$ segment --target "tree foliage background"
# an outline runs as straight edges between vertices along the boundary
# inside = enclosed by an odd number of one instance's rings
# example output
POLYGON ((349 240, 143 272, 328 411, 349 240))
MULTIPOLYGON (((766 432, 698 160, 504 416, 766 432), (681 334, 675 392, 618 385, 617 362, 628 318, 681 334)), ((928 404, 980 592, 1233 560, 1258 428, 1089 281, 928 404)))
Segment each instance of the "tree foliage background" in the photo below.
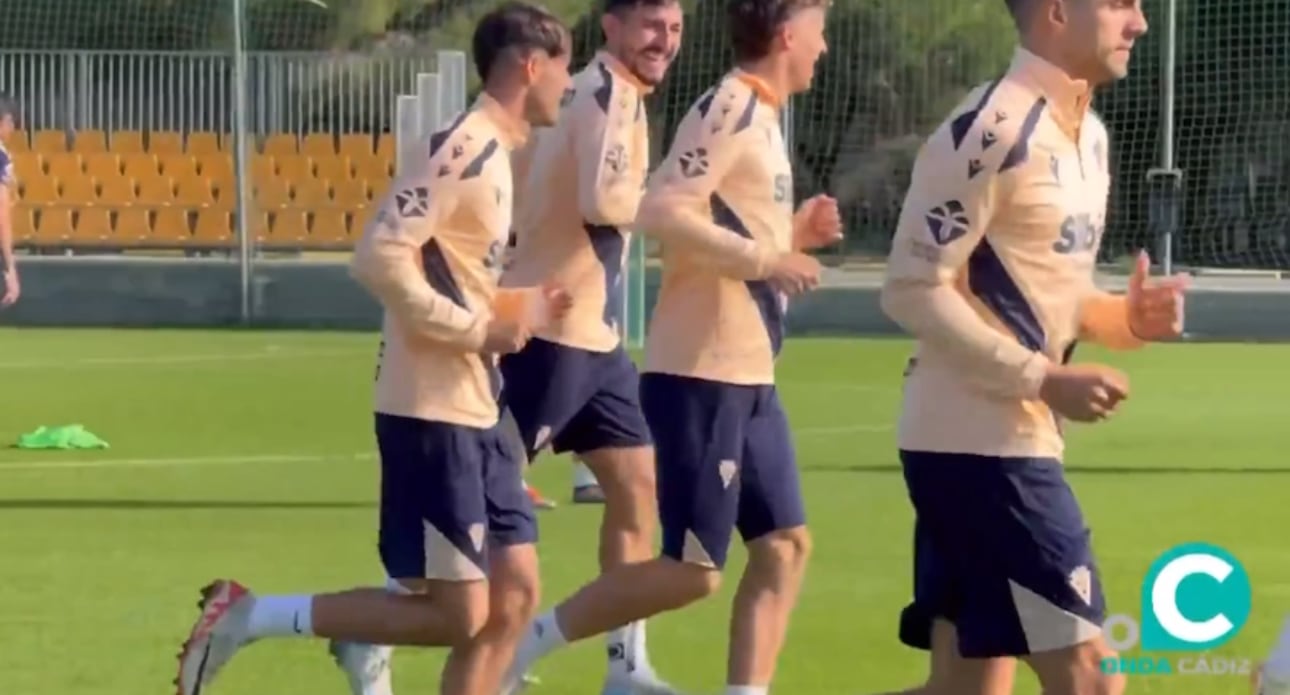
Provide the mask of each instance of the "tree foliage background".
MULTIPOLYGON (((1005 69, 1016 41, 1002 0, 835 0, 830 22, 830 51, 821 64, 814 91, 796 99, 793 146, 799 195, 828 189, 844 202, 855 244, 881 250, 890 232, 920 140, 968 90, 1005 69)), ((1179 11, 1178 84, 1175 100, 1179 167, 1187 171, 1189 225, 1203 229, 1189 236, 1186 251, 1224 256, 1227 218, 1254 212, 1290 229, 1290 103, 1290 4, 1283 0, 1175 0, 1179 11), (1250 187, 1251 170, 1273 184, 1250 187)), ((378 54, 412 50, 467 49, 473 21, 502 0, 246 0, 245 47, 255 51, 318 51, 378 54)), ((5 50, 90 50, 231 51, 233 44, 231 0, 3 0, 0 4, 0 46, 5 50)), ((1154 31, 1139 45, 1131 78, 1104 91, 1095 105, 1112 131, 1116 185, 1110 254, 1147 244, 1142 179, 1158 159, 1162 85, 1160 75, 1164 0, 1146 0, 1154 31)), ((650 102, 658 148, 691 102, 729 66, 721 24, 723 0, 686 0, 685 41, 672 75, 650 102)), ((577 62, 589 58, 600 38, 594 0, 547 0, 546 5, 575 27, 577 62)))

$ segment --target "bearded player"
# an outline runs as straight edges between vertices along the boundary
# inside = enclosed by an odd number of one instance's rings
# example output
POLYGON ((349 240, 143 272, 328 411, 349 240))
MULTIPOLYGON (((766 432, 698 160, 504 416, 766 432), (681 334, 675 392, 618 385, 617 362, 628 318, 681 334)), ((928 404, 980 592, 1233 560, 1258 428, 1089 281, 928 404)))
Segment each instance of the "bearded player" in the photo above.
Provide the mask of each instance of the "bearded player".
POLYGON ((1141 254, 1125 294, 1111 294, 1094 287, 1094 267, 1105 225, 1110 182, 1108 131, 1090 108, 1095 88, 1126 76, 1132 47, 1148 28, 1138 0, 1007 0, 1022 40, 1006 75, 974 91, 931 137, 920 152, 891 253, 881 303, 887 315, 918 339, 917 351, 907 371, 898 444, 909 495, 916 513, 914 599, 901 618, 901 640, 932 652, 930 679, 911 693, 1009 695, 1018 659, 1033 669, 1048 695, 1114 695, 1124 690, 1122 676, 1102 672, 1100 662, 1116 655, 1100 634, 1106 608, 1086 522, 1062 469, 1062 421, 1099 422, 1111 417, 1129 393, 1127 376, 1107 366, 1071 363, 1077 342, 1088 341, 1114 349, 1131 349, 1181 334, 1185 276, 1152 281, 1148 256, 1141 254))

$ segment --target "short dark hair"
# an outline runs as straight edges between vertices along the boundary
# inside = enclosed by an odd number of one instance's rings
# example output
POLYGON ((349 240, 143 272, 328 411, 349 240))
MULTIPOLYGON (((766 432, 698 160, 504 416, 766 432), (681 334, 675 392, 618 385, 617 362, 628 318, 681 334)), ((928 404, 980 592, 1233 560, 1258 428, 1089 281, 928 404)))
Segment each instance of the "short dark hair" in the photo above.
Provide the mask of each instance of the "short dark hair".
POLYGON ((551 57, 562 56, 568 49, 569 31, 562 21, 544 8, 523 2, 512 1, 504 4, 484 15, 477 24, 472 40, 472 53, 478 75, 483 81, 487 82, 500 57, 507 52, 525 53, 535 50, 541 50, 551 57))
POLYGON ((679 2, 679 0, 603 0, 603 12, 607 14, 620 12, 642 6, 649 7, 659 7, 673 4, 679 2))
POLYGON ((1006 6, 1016 25, 1020 28, 1029 17, 1034 8, 1034 4, 1033 0, 1005 0, 1006 6))
POLYGON ((727 0, 727 17, 728 29, 736 61, 754 60, 766 57, 770 53, 771 43, 780 27, 798 11, 806 8, 828 6, 828 0, 727 0))

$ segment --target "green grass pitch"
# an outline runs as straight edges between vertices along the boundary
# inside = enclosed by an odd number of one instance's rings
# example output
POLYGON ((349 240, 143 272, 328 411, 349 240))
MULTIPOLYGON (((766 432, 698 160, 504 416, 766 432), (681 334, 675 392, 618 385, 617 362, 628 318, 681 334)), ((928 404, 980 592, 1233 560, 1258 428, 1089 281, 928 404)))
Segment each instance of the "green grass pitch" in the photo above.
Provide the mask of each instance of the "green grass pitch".
MULTIPOLYGON (((377 338, 358 334, 174 331, 0 330, 0 434, 6 443, 39 424, 82 423, 114 444, 109 452, 0 452, 0 690, 7 693, 125 695, 168 692, 177 647, 194 617, 198 588, 213 577, 234 576, 262 592, 317 591, 375 582, 381 575, 374 544, 377 469, 372 454, 369 407, 377 338)), ((1205 539, 1233 550, 1252 574, 1255 611, 1246 629, 1220 652, 1257 657, 1265 654, 1290 604, 1290 515, 1287 452, 1283 346, 1166 345, 1125 356, 1083 351, 1078 359, 1103 359, 1127 369, 1134 392, 1116 421, 1071 432, 1067 465, 1091 523, 1113 611, 1136 614, 1140 579, 1156 553, 1178 542, 1205 539)), ((897 614, 909 595, 911 515, 895 460, 893 426, 907 341, 799 338, 786 346, 778 377, 796 432, 816 550, 774 690, 789 695, 857 695, 914 684, 923 674, 925 656, 897 645, 897 614)), ((652 660, 665 676, 696 693, 716 693, 722 688, 729 589, 717 600, 651 622, 652 660)), ((255 645, 228 667, 216 692, 267 695, 342 693, 345 689, 321 642, 283 641, 255 645)), ((544 603, 560 598, 593 572, 598 509, 565 507, 542 514, 544 603)), ((540 695, 597 694, 603 667, 603 644, 596 639, 543 662, 540 695)), ((1242 678, 1160 677, 1131 680, 1130 693, 1230 695, 1249 692, 1242 678)), ((432 693, 441 653, 408 649, 396 655, 397 684, 404 693, 432 693)), ((567 498, 571 471, 567 459, 545 459, 532 477, 549 494, 567 498)), ((1017 692, 1038 692, 1028 675, 1017 692)))

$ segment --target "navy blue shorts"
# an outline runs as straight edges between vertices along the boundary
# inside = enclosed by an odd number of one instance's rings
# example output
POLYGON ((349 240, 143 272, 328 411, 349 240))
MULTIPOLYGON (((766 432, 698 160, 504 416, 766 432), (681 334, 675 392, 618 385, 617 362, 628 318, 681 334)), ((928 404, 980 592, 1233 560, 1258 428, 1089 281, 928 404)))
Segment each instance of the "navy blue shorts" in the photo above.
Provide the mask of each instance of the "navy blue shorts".
POLYGON ((375 426, 381 462, 381 487, 379 549, 386 572, 394 579, 426 578, 459 582, 486 578, 488 547, 536 543, 538 530, 531 501, 523 487, 522 466, 513 442, 507 442, 497 428, 482 429, 377 413, 375 426))
POLYGON ((520 352, 501 357, 499 365, 503 376, 502 404, 510 411, 521 434, 530 462, 549 443, 554 453, 581 454, 603 449, 649 446, 651 438, 639 404, 639 375, 629 355, 621 347, 609 352, 593 352, 534 338, 520 352))
POLYGON ((928 650, 933 619, 942 618, 954 624, 963 658, 1022 656, 1070 647, 1100 635, 1105 618, 1105 601, 1084 517, 1057 459, 1003 458, 969 455, 900 451, 904 474, 916 515, 914 542, 914 600, 901 615, 900 638, 908 646, 928 650))
POLYGON ((794 450, 787 418, 773 386, 745 386, 649 372, 641 377, 641 396, 644 413, 655 438, 657 493, 662 532, 662 554, 677 560, 717 568, 724 568, 733 531, 737 528, 746 543, 775 531, 798 527, 806 523, 794 450))

